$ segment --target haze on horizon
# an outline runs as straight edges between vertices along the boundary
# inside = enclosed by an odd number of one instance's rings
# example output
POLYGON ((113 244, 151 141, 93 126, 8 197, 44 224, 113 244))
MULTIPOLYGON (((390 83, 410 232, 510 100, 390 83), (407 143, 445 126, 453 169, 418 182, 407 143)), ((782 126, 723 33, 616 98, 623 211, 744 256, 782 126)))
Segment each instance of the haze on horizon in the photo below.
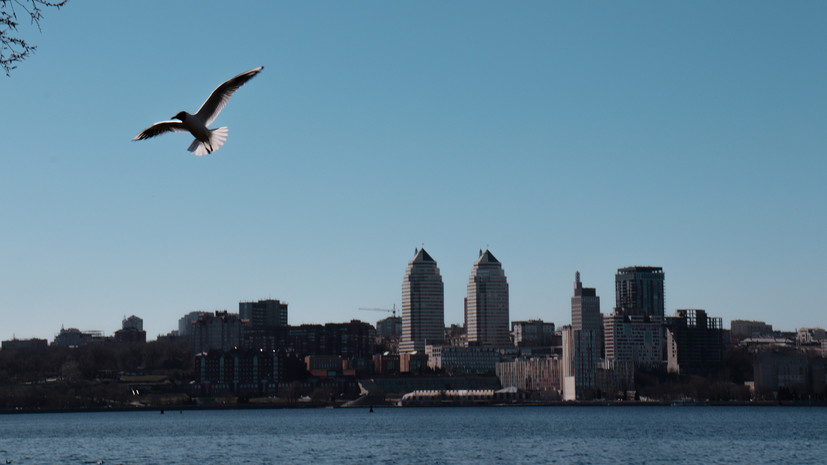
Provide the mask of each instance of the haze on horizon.
POLYGON ((141 316, 149 339, 177 328, 177 319, 192 310, 237 310, 238 302, 273 297, 289 303, 290 324, 378 320, 382 314, 358 311, 358 307, 399 307, 402 275, 417 246, 435 258, 444 280, 446 324, 461 322, 467 279, 479 250, 489 248, 502 263, 510 286, 510 320, 537 318, 567 325, 575 270, 601 298, 603 314, 613 310, 615 270, 637 264, 664 268, 667 315, 679 308, 699 308, 724 319, 760 319, 780 329, 827 325, 824 316, 827 282, 827 130, 827 35, 825 2, 726 2, 589 4, 553 2, 394 2, 228 5, 222 2, 132 3, 98 1, 71 2, 59 11, 46 11, 36 53, 0 82, 2 143, 0 154, 0 215, 4 222, 0 253, 0 339, 40 337, 51 340, 62 326, 115 332, 124 316, 141 316), (222 110, 220 122, 233 130, 222 150, 200 158, 188 153, 181 135, 134 143, 129 140, 149 122, 167 119, 173 110, 196 108, 219 82, 260 64, 268 68, 222 110))

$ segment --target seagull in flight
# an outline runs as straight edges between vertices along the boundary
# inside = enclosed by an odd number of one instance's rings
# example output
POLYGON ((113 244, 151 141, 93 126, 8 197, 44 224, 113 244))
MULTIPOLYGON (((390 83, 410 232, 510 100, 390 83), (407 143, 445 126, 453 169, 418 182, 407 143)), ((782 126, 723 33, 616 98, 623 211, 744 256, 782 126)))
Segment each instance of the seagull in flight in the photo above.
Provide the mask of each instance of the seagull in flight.
POLYGON ((150 138, 168 132, 189 132, 196 138, 187 150, 198 156, 206 155, 220 148, 226 141, 228 134, 228 128, 223 126, 212 130, 208 128, 228 102, 233 93, 262 70, 263 65, 240 74, 224 82, 215 89, 194 115, 181 110, 171 120, 158 122, 143 130, 131 140, 135 141, 150 138))

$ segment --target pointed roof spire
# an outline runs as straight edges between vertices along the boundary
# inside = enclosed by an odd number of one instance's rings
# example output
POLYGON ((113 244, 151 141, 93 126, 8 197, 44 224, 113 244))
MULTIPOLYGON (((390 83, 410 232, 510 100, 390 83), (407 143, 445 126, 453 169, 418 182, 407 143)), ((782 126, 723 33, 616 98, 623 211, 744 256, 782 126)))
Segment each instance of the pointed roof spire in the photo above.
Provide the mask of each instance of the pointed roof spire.
POLYGON ((412 263, 427 262, 435 262, 435 260, 422 248, 423 249, 418 249, 418 250, 415 256, 412 260, 412 263))
POLYGON ((485 252, 480 251, 480 256, 477 262, 478 263, 491 263, 498 264, 500 263, 492 253, 491 253, 487 248, 485 252))

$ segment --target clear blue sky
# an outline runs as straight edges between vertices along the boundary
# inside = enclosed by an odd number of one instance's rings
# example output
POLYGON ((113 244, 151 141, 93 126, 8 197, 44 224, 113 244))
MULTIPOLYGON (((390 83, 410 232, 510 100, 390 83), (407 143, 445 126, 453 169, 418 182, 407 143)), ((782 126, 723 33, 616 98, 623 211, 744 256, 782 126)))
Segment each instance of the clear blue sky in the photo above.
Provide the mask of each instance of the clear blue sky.
POLYGON ((357 308, 399 306, 404 268, 422 243, 439 264, 445 284, 445 323, 462 323, 462 303, 472 263, 487 246, 502 263, 510 284, 511 320, 537 318, 568 325, 574 271, 601 296, 603 314, 612 312, 616 268, 635 265, 664 267, 668 315, 678 308, 701 308, 724 319, 758 319, 787 330, 827 324, 827 2, 483 2, 126 2, 73 0, 61 11, 47 11, 42 32, 23 30, 39 50, 7 78, 0 75, 0 219, 0 338, 53 338, 62 326, 115 332, 124 316, 140 315, 150 339, 177 328, 177 319, 193 310, 237 309, 238 301, 266 298, 288 301, 290 324, 377 320, 384 316, 357 308), (134 143, 137 132, 182 110, 195 111, 219 82, 261 64, 266 69, 238 91, 214 124, 230 128, 227 145, 202 159, 186 152, 191 136, 173 133, 134 143))

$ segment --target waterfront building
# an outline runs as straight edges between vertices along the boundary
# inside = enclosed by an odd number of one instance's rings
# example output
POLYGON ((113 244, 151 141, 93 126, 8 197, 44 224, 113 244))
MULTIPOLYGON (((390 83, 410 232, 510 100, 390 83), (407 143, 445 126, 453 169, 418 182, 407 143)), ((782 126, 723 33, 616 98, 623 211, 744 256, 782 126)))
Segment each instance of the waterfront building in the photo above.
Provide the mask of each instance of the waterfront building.
POLYGON ((274 350, 284 347, 289 332, 288 319, 288 304, 275 299, 269 299, 253 302, 239 302, 239 317, 243 324, 242 345, 249 348, 268 350, 274 350))
POLYGON ((661 366, 664 362, 664 273, 661 267, 634 266, 619 269, 616 275, 616 306, 612 314, 604 317, 604 350, 606 359, 613 362, 632 363, 636 366, 650 368, 661 366))
POLYGON ((812 328, 799 328, 796 335, 796 343, 799 345, 820 345, 827 337, 825 333, 825 329, 814 327, 812 328))
POLYGON ((373 353, 376 334, 375 329, 368 323, 356 320, 345 323, 307 324, 296 326, 292 326, 261 328, 244 327, 242 345, 248 348, 266 350, 289 350, 295 352, 300 358, 309 355, 341 355, 344 359, 359 365, 355 360, 360 359, 364 361, 361 365, 367 366, 373 353))
POLYGON ((773 337, 773 330, 772 325, 769 325, 762 321, 744 320, 732 320, 731 323, 730 333, 733 340, 739 342, 748 338, 752 338, 773 337))
POLYGON ((224 352, 220 351, 203 352, 196 355, 194 360, 195 370, 195 381, 200 388, 198 394, 207 396, 228 393, 232 393, 236 395, 260 395, 275 396, 278 390, 278 383, 285 379, 287 359, 290 355, 284 352, 236 349, 224 352))
POLYGON ((146 343, 146 331, 139 331, 133 327, 128 327, 117 331, 114 334, 114 342, 122 344, 141 344, 146 343))
POLYGON ((239 302, 239 319, 248 321, 249 327, 256 328, 265 328, 284 327, 288 325, 288 304, 275 299, 268 299, 255 302, 239 302))
POLYGON ((425 346, 425 354, 427 357, 427 364, 430 369, 433 370, 441 369, 442 365, 442 359, 441 357, 443 345, 435 345, 429 344, 425 346))
POLYGON ((346 372, 351 375, 354 375, 354 370, 349 369, 348 362, 338 355, 309 355, 304 358, 306 369, 312 376, 321 377, 332 377, 346 372))
POLYGON ((500 359, 500 353, 498 349, 487 347, 472 346, 466 347, 445 346, 441 348, 440 358, 440 368, 453 375, 458 374, 493 374, 496 368, 496 364, 500 359))
POLYGON ((609 359, 602 359, 599 364, 598 368, 595 372, 595 389, 598 394, 610 399, 618 395, 625 395, 630 391, 635 390, 635 366, 633 362, 620 361, 616 361, 609 359))
POLYGON ((198 311, 193 311, 188 313, 182 317, 178 321, 178 335, 183 337, 187 337, 191 334, 193 325, 199 318, 200 316, 210 312, 198 311))
POLYGON ((603 316, 600 312, 600 299, 594 288, 583 287, 578 270, 575 274, 574 288, 571 305, 572 324, 568 341, 564 343, 564 354, 567 349, 569 368, 571 372, 568 376, 572 376, 574 381, 575 399, 582 400, 590 397, 595 390, 595 375, 600 359, 603 354, 603 316))
POLYGON ((484 405, 496 402, 512 402, 524 398, 515 388, 505 388, 500 390, 488 389, 447 389, 425 390, 416 390, 403 395, 401 401, 401 405, 410 406, 473 405, 484 405))
POLYGON ((423 373, 428 367, 428 357, 425 353, 411 352, 408 352, 399 354, 399 371, 402 373, 423 373))
POLYGON ((559 330, 561 338, 561 363, 560 372, 562 378, 574 378, 574 344, 572 327, 569 325, 564 325, 559 330))
POLYGON ((452 346, 461 346, 463 347, 468 346, 467 335, 466 329, 464 325, 451 324, 450 326, 445 328, 445 345, 452 346))
POLYGON ((511 335, 515 347, 550 347, 553 343, 555 332, 555 324, 552 322, 548 322, 538 319, 539 320, 517 321, 511 322, 511 335))
POLYGON ((386 338, 399 338, 402 333, 402 317, 390 316, 377 322, 376 327, 376 331, 377 337, 386 338))
POLYGON ((44 349, 48 347, 48 341, 45 339, 34 338, 21 340, 14 338, 10 340, 5 340, 0 343, 0 347, 3 350, 8 350, 23 349, 27 350, 40 349, 44 349))
POLYGON ((510 361, 496 363, 496 375, 503 387, 515 387, 519 390, 526 391, 559 392, 561 388, 560 383, 561 376, 560 369, 560 359, 556 356, 543 356, 545 357, 519 358, 510 361))
POLYGON ((701 375, 707 375, 715 373, 721 366, 723 358, 722 320, 718 317, 709 317, 704 310, 688 309, 678 309, 674 317, 667 318, 667 340, 668 354, 667 363, 669 371, 682 374, 701 375))
POLYGON ((215 314, 204 313, 200 314, 198 319, 193 324, 189 338, 193 353, 197 354, 213 350, 226 351, 240 347, 242 335, 242 324, 237 314, 229 313, 226 311, 215 311, 215 314))
POLYGON ((381 375, 398 374, 400 371, 400 358, 399 354, 392 354, 388 352, 381 354, 376 354, 372 356, 374 373, 381 375))
POLYGON ((573 358, 573 374, 575 381, 575 397, 579 400, 590 399, 596 387, 596 374, 601 356, 600 353, 602 342, 599 338, 602 334, 591 330, 578 330, 572 332, 573 358))
POLYGON ((619 269, 616 274, 616 301, 615 312, 625 316, 635 316, 664 317, 665 313, 664 288, 664 275, 662 267, 634 266, 619 269))
POLYGON ((441 275, 436 262, 424 249, 417 249, 414 258, 409 261, 402 283, 402 333, 399 348, 399 352, 424 352, 426 343, 437 343, 443 340, 444 334, 444 287, 441 275))
POLYGON ((122 319, 122 329, 115 332, 114 336, 115 342, 128 344, 135 343, 146 343, 146 333, 143 329, 143 320, 135 315, 122 319))
POLYGON ((131 328, 139 331, 143 331, 143 320, 135 315, 131 315, 131 316, 122 320, 122 329, 127 329, 131 328))
POLYGON ((363 359, 367 361, 372 358, 376 335, 374 327, 368 323, 357 320, 352 320, 347 323, 328 323, 324 325, 317 325, 309 324, 290 327, 288 339, 283 345, 295 351, 299 356, 314 355, 339 355, 346 360, 363 359))
POLYGON ((480 252, 478 260, 474 263, 467 286, 467 296, 465 300, 465 322, 468 344, 486 347, 504 347, 511 346, 508 327, 509 319, 509 290, 507 280, 501 264, 490 251, 480 252))
POLYGON ((91 344, 111 342, 112 338, 105 336, 103 332, 98 330, 81 331, 76 328, 64 328, 62 327, 58 335, 54 339, 51 346, 62 347, 78 347, 91 344))
POLYGON ((795 348, 795 340, 785 337, 768 336, 766 337, 753 337, 744 339, 740 341, 739 346, 747 348, 750 352, 756 352, 764 350, 771 350, 780 349, 795 348))
POLYGON ((827 384, 827 371, 825 367, 826 362, 823 358, 811 356, 805 352, 791 348, 787 349, 776 348, 771 350, 761 350, 756 353, 753 366, 755 389, 758 398, 773 399, 781 397, 792 398, 806 398, 812 394, 823 398, 827 384))
POLYGON ((630 362, 637 366, 648 368, 655 368, 663 364, 663 334, 664 318, 655 316, 629 315, 622 315, 615 313, 604 318, 605 358, 617 362, 630 362))

